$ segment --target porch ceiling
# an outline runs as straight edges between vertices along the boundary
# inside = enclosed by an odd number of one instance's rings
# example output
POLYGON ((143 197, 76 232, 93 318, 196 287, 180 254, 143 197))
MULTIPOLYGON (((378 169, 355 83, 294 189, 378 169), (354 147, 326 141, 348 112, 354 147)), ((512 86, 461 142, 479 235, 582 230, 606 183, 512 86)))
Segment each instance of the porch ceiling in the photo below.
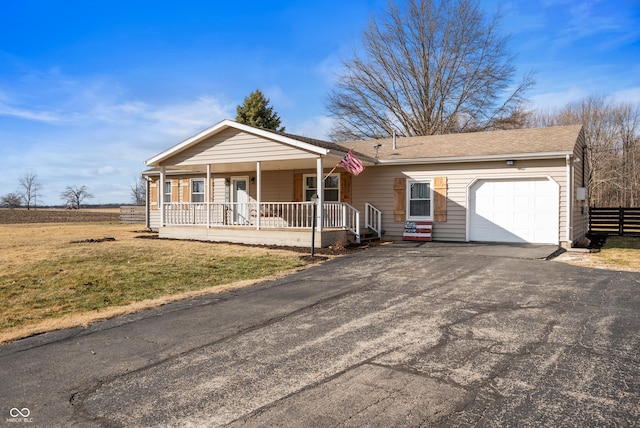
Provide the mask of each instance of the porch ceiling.
MULTIPOLYGON (((311 158, 307 159, 283 160, 265 161, 261 161, 261 171, 284 170, 302 170, 307 169, 312 170, 316 170, 316 158, 311 158)), ((211 163, 211 173, 228 173, 254 171, 256 170, 256 162, 248 161, 243 162, 211 163)), ((206 164, 201 165, 190 165, 166 166, 167 171, 177 170, 182 171, 189 171, 206 173, 206 164)), ((323 168, 333 168, 340 161, 341 157, 322 157, 322 162, 323 168)))

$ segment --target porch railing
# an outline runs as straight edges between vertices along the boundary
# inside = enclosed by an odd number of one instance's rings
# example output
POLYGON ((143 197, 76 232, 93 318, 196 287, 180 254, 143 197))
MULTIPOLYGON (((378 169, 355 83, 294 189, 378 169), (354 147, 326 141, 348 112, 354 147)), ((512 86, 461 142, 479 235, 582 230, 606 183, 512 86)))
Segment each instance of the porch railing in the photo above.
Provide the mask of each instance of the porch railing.
POLYGON ((365 203, 365 226, 378 234, 378 238, 382 238, 382 212, 372 205, 368 203, 365 203))
POLYGON ((164 225, 228 226, 249 226, 269 228, 307 228, 312 226, 313 203, 309 202, 300 203, 284 202, 264 202, 259 205, 255 202, 241 203, 212 203, 170 203, 164 204, 164 225))
MULTIPOLYGON (((213 203, 165 203, 163 209, 164 225, 171 226, 185 225, 206 226, 245 226, 260 228, 312 228, 313 212, 313 202, 275 202, 221 203, 213 203)), ((352 206, 346 203, 330 202, 323 205, 324 213, 322 224, 324 228, 343 228, 352 232, 358 242, 360 235, 360 212, 352 206)))
POLYGON ((324 210, 323 227, 328 228, 343 228, 354 234, 356 242, 360 244, 360 212, 352 206, 346 203, 336 202, 331 202, 323 204, 324 210))

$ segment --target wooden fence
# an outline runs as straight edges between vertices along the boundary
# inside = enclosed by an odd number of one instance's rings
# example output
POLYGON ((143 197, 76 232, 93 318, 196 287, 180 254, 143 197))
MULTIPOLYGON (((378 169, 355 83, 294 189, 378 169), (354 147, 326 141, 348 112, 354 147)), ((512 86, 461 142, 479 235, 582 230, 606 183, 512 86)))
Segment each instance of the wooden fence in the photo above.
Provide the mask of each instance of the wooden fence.
POLYGON ((127 224, 145 224, 146 220, 145 211, 146 206, 120 206, 120 223, 127 224))
POLYGON ((589 232, 593 234, 604 235, 635 236, 640 236, 640 208, 621 207, 613 208, 591 207, 589 211, 589 232))

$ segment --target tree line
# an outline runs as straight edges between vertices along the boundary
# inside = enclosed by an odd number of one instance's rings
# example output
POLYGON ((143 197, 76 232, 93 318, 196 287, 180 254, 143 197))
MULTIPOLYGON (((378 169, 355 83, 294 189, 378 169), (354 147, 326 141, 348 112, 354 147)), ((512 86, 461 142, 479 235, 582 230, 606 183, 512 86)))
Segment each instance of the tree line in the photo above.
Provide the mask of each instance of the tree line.
POLYGON ((535 127, 581 124, 584 128, 586 150, 583 156, 590 172, 588 183, 589 202, 591 206, 608 207, 640 207, 640 109, 638 104, 619 102, 605 96, 592 96, 579 101, 571 103, 562 109, 550 112, 538 111, 529 114, 526 122, 528 126, 535 127))
MULTIPOLYGON (((24 207, 28 210, 37 207, 37 199, 39 195, 42 199, 42 186, 36 174, 32 172, 28 172, 19 178, 19 188, 17 191, 8 193, 0 198, 0 206, 4 206, 12 209, 20 207, 24 207)), ((94 197, 88 190, 88 187, 84 185, 79 186, 78 185, 68 186, 60 193, 61 200, 65 203, 67 208, 80 209, 85 200, 94 197)))
MULTIPOLYGON (((0 197, 0 205, 11 209, 23 207, 29 210, 37 207, 38 197, 43 198, 42 189, 43 187, 36 174, 32 172, 27 172, 18 179, 19 186, 18 190, 9 193, 0 197)), ((69 185, 60 193, 60 197, 66 207, 70 209, 80 209, 87 199, 91 199, 94 197, 86 185, 69 185)), ((135 205, 144 205, 146 198, 146 180, 140 176, 130 188, 132 201, 135 205)))

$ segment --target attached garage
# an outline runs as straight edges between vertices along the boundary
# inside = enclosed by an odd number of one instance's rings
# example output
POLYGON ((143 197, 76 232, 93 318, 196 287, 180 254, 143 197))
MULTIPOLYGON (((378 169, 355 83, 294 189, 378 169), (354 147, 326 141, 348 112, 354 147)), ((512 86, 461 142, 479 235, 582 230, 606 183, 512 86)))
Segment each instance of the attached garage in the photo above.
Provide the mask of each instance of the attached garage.
POLYGON ((540 243, 559 244, 559 184, 547 177, 538 178, 477 180, 469 187, 469 204, 468 235, 470 241, 529 243, 540 243))
POLYGON ((343 143, 342 147, 376 160, 375 166, 366 168, 364 172, 353 180, 353 205, 359 207, 369 203, 383 212, 382 225, 387 239, 405 239, 405 233, 415 220, 431 223, 431 236, 434 241, 528 243, 560 245, 569 247, 586 233, 588 224, 587 202, 585 195, 589 174, 586 158, 584 132, 579 124, 568 126, 407 137, 382 140, 343 143), (431 193, 420 194, 417 203, 432 211, 416 219, 411 211, 412 195, 408 190, 412 183, 429 183, 431 193))

